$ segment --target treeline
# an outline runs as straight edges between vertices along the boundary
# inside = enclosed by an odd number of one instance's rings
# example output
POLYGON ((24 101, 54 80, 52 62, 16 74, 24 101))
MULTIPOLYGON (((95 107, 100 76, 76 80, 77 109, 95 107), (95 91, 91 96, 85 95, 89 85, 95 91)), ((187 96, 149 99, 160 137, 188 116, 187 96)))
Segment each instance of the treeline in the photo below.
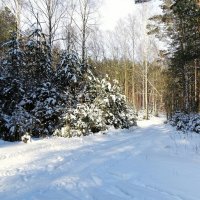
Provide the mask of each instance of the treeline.
POLYGON ((178 111, 187 113, 200 111, 200 72, 199 74, 200 59, 200 9, 198 1, 194 0, 164 0, 161 6, 163 13, 162 15, 158 15, 151 18, 151 22, 149 26, 149 34, 155 34, 160 39, 167 41, 168 47, 165 54, 166 62, 167 60, 168 69, 166 74, 167 78, 167 86, 164 97, 166 110, 169 116, 178 111))
POLYGON ((200 108, 200 56, 200 8, 195 0, 164 0, 161 6, 163 13, 152 17, 147 22, 146 7, 141 9, 141 16, 130 15, 119 21, 115 29, 103 34, 98 27, 96 21, 98 13, 98 1, 80 0, 68 0, 64 1, 58 0, 41 0, 42 6, 34 0, 26 1, 16 1, 15 6, 2 7, 0 11, 0 27, 2 31, 0 37, 0 54, 1 60, 0 67, 1 83, 0 87, 1 93, 0 103, 1 109, 0 129, 1 137, 7 140, 18 140, 22 134, 28 132, 36 136, 57 134, 66 136, 81 135, 106 129, 110 125, 123 128, 129 127, 135 123, 133 112, 127 105, 126 99, 136 112, 141 110, 145 110, 145 119, 151 113, 157 116, 160 111, 166 111, 168 116, 172 116, 176 111, 187 112, 199 112, 200 108), (26 8, 27 12, 25 27, 22 31, 22 14, 26 8), (164 50, 160 51, 159 39, 163 42, 164 50), (145 23, 140 24, 138 18, 142 18, 145 23))
MULTIPOLYGON (((83 65, 89 65, 93 66, 93 72, 97 78, 103 79, 107 74, 113 84, 115 79, 118 80, 120 86, 130 105, 134 106, 134 111, 147 110, 146 119, 149 113, 158 114, 158 112, 164 110, 163 99, 163 89, 165 85, 164 80, 161 75, 164 70, 161 62, 159 62, 155 55, 158 50, 152 37, 147 43, 148 55, 144 56, 145 48, 143 47, 145 30, 141 31, 140 29, 136 30, 136 27, 143 26, 143 24, 138 24, 135 16, 130 15, 125 19, 119 21, 114 31, 110 31, 103 36, 95 23, 91 23, 96 16, 97 12, 97 6, 98 2, 84 0, 78 1, 57 1, 53 0, 49 1, 41 0, 47 7, 41 7, 36 1, 32 0, 25 4, 20 1, 15 1, 19 4, 17 8, 14 5, 11 10, 8 8, 2 9, 2 19, 5 25, 13 31, 18 31, 15 37, 19 40, 26 40, 30 37, 31 27, 35 27, 35 30, 46 30, 40 37, 45 44, 44 51, 45 56, 41 56, 46 60, 40 60, 39 56, 34 55, 34 59, 30 54, 30 63, 26 66, 28 71, 32 71, 31 67, 35 67, 43 61, 50 72, 47 76, 42 72, 42 68, 34 75, 35 72, 27 73, 27 77, 35 77, 35 80, 29 79, 25 81, 26 88, 34 82, 38 82, 45 77, 47 81, 53 76, 60 63, 63 46, 65 47, 67 54, 73 54, 73 52, 78 52, 80 56, 80 63, 83 65), (30 26, 22 32, 21 30, 22 22, 21 18, 22 12, 26 7, 27 17, 31 16, 32 21, 36 23, 30 26), (49 13, 47 9, 56 3, 53 14, 49 13), (16 19, 13 24, 9 24, 7 18, 9 15, 11 19, 16 19), (32 62, 38 56, 38 60, 36 63, 32 62), (57 41, 62 41, 62 47, 61 47, 57 41)), ((26 45, 22 42, 21 49, 28 53, 26 45)), ((1 34, 6 36, 8 41, 8 29, 3 29, 6 30, 1 34)), ((4 44, 1 53, 5 51, 7 47, 4 44)), ((10 69, 13 73, 17 73, 17 67, 15 67, 16 70, 10 69)), ((5 42, 5 37, 0 41, 5 42)), ((18 62, 23 62, 20 58, 18 62)), ((33 35, 36 39, 39 37, 33 35)))
MULTIPOLYGON (((83 57, 80 58, 76 52, 70 52, 62 50, 53 46, 49 45, 49 38, 42 30, 38 23, 34 26, 26 30, 23 34, 19 31, 15 32, 17 23, 14 19, 13 24, 6 23, 11 33, 1 40, 0 81, 0 138, 5 140, 12 141, 20 140, 22 135, 27 134, 36 137, 55 135, 67 137, 79 136, 106 130, 110 126, 117 128, 128 128, 136 124, 135 121, 134 111, 129 107, 117 81, 113 80, 111 85, 109 77, 101 78, 97 76, 93 66, 89 65, 83 57)), ((10 11, 5 9, 1 13, 4 20, 6 17, 15 18, 10 11)), ((7 33, 7 28, 4 33, 7 33)))
MULTIPOLYGON (((108 74, 112 81, 115 79, 119 81, 119 83, 123 89, 123 91, 126 96, 129 103, 133 105, 134 109, 138 112, 142 110, 144 111, 146 110, 145 95, 146 97, 145 84, 145 72, 144 63, 134 63, 130 60, 118 60, 106 59, 97 63, 93 63, 94 66, 97 65, 96 69, 100 75, 108 74)), ((165 112, 165 108, 163 96, 165 91, 164 90, 166 86, 166 70, 162 63, 157 60, 153 60, 155 61, 148 63, 148 91, 147 89, 148 95, 148 113, 157 116, 161 112, 165 112)))

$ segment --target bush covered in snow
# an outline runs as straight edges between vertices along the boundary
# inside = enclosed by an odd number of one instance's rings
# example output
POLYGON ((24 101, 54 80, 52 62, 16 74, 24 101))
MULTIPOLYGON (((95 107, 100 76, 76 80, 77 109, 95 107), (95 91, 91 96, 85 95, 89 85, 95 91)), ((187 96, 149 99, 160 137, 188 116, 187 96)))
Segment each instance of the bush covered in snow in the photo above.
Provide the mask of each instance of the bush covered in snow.
POLYGON ((117 128, 128 128, 131 126, 136 125, 135 120, 134 111, 128 107, 125 97, 121 93, 118 83, 115 81, 111 84, 108 77, 101 80, 93 74, 91 66, 86 65, 82 65, 77 54, 68 54, 65 52, 61 53, 60 61, 54 72, 50 69, 51 65, 48 53, 48 47, 40 30, 36 29, 28 38, 18 41, 16 37, 6 44, 9 47, 6 55, 0 63, 4 71, 0 72, 0 138, 11 141, 20 140, 23 136, 28 134, 35 137, 53 135, 68 137, 85 135, 98 132, 106 129, 110 126, 117 128))
POLYGON ((97 103, 103 111, 103 115, 105 119, 106 123, 106 125, 110 125, 115 127, 116 128, 128 128, 131 126, 135 125, 135 116, 133 110, 129 108, 126 102, 126 98, 125 96, 121 94, 121 91, 117 81, 115 79, 113 85, 110 84, 108 77, 107 78, 100 81, 101 86, 102 84, 101 90, 102 90, 99 94, 97 99, 97 103))
POLYGON ((58 125, 59 127, 60 117, 64 108, 67 104, 67 97, 62 94, 59 90, 52 86, 53 85, 49 82, 42 84, 36 88, 33 92, 31 91, 20 103, 21 106, 25 109, 33 116, 34 116, 35 120, 31 127, 31 132, 33 136, 38 137, 48 135, 52 135, 55 129, 56 129, 58 125))
POLYGON ((16 104, 18 104, 23 97, 23 96, 25 93, 23 86, 23 85, 19 79, 14 79, 11 77, 0 77, 0 111, 6 114, 12 114, 12 113, 15 108, 16 104))
POLYGON ((66 112, 63 118, 65 122, 60 130, 57 129, 54 134, 58 136, 69 137, 85 135, 87 135, 91 133, 95 133, 106 129, 105 119, 103 118, 102 111, 99 107, 93 104, 90 104, 84 103, 83 104, 79 104, 76 108, 72 108, 66 112))
POLYGON ((169 125, 170 123, 171 125, 176 127, 178 129, 176 130, 187 131, 193 131, 197 133, 200 133, 200 114, 185 114, 180 112, 176 112, 178 113, 175 113, 169 121, 169 125))
POLYGON ((65 112, 63 119, 64 123, 61 129, 55 131, 55 135, 68 137, 84 135, 97 132, 106 130, 108 127, 113 126, 116 128, 128 128, 132 126, 136 125, 134 112, 131 108, 127 106, 125 96, 120 93, 120 89, 116 80, 112 86, 107 79, 100 80, 94 77, 91 71, 88 72, 86 81, 83 88, 79 92, 77 96, 77 100, 78 104, 75 105, 65 112))

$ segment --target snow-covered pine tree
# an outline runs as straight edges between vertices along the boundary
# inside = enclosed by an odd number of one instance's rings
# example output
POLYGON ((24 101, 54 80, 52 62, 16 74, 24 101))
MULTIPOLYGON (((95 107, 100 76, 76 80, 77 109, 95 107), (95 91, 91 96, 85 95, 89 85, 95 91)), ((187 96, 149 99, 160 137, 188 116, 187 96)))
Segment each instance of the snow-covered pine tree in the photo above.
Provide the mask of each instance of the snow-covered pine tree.
POLYGON ((15 32, 11 33, 11 37, 9 41, 5 42, 3 45, 7 51, 5 55, 6 55, 3 59, 2 63, 3 73, 6 77, 12 77, 16 79, 18 79, 22 76, 25 64, 24 59, 24 52, 22 49, 22 42, 19 38, 18 40, 17 34, 18 33, 15 32))
POLYGON ((109 126, 113 126, 116 128, 128 128, 132 126, 136 125, 135 118, 135 114, 132 108, 127 106, 126 97, 123 95, 119 86, 118 81, 114 80, 112 85, 109 80, 109 79, 108 75, 107 77, 101 80, 100 83, 98 94, 96 97, 94 101, 100 108, 103 112, 103 117, 106 121, 106 125, 109 126))
POLYGON ((24 94, 25 93, 23 85, 23 77, 25 66, 25 58, 23 48, 23 43, 21 39, 17 38, 17 33, 12 33, 11 36, 10 40, 4 43, 3 46, 5 48, 6 52, 1 62, 1 66, 2 72, 1 70, 0 87, 0 123, 0 137, 6 140, 13 140, 17 139, 14 137, 13 139, 12 134, 14 134, 14 129, 13 127, 11 132, 11 127, 9 126, 12 116, 15 111, 17 105, 20 101, 24 94))
POLYGON ((27 97, 23 99, 20 103, 21 106, 35 118, 34 123, 31 127, 31 135, 35 137, 47 136, 52 135, 56 128, 58 128, 62 122, 60 118, 64 109, 67 105, 67 95, 61 93, 59 89, 55 88, 49 81, 38 86, 37 87, 34 91, 30 91, 27 96, 27 97))
POLYGON ((19 140, 20 134, 18 134, 16 126, 18 126, 18 119, 16 118, 21 118, 22 116, 16 114, 17 106, 23 97, 25 93, 22 83, 18 80, 11 77, 4 77, 0 78, 0 128, 0 138, 11 141, 18 140, 19 140), (15 116, 14 118, 12 117, 15 116), (13 124, 12 126, 10 125, 13 124))
MULTIPOLYGON (((4 76, 0 79, 0 108, 1 112, 0 121, 1 119, 0 127, 1 137, 6 140, 14 141, 15 140, 20 140, 21 136, 27 132, 32 133, 35 127, 31 123, 38 127, 39 131, 34 132, 37 136, 44 133, 48 128, 49 130, 52 120, 56 123, 52 116, 56 115, 57 107, 48 98, 52 98, 53 101, 52 87, 46 87, 47 83, 46 82, 52 79, 53 72, 50 66, 48 52, 45 38, 40 29, 35 29, 28 37, 24 36, 23 39, 18 40, 15 33, 13 34, 11 40, 5 43, 4 45, 8 50, 5 57, 1 63, 2 63, 3 72, 0 73, 4 76), (41 96, 45 94, 48 95, 41 100, 41 96), (43 121, 49 121, 44 124, 43 121)), ((48 130, 47 135, 54 131, 48 130)), ((54 93, 57 93, 56 88, 54 93)))
POLYGON ((26 70, 27 74, 26 79, 26 83, 29 88, 38 85, 42 84, 42 83, 47 81, 51 81, 53 75, 53 71, 51 67, 50 59, 48 53, 49 53, 48 48, 48 47, 45 36, 41 29, 36 28, 31 31, 25 46, 26 52, 26 70))
POLYGON ((128 128, 136 123, 134 118, 130 118, 126 102, 124 97, 120 92, 119 87, 115 84, 110 84, 108 78, 101 80, 92 73, 91 67, 81 64, 77 54, 67 54, 65 51, 54 75, 48 60, 47 49, 45 40, 40 30, 36 30, 31 35, 25 45, 21 45, 25 50, 26 54, 20 54, 24 56, 21 61, 16 58, 15 62, 19 61, 17 66, 23 66, 20 71, 20 74, 14 74, 20 79, 14 79, 14 75, 9 74, 13 63, 8 59, 13 54, 8 54, 7 65, 8 73, 4 73, 5 77, 0 78, 0 96, 1 94, 0 103, 1 110, 0 121, 0 137, 6 140, 14 141, 20 139, 22 135, 27 134, 38 137, 54 134, 67 137, 85 135, 98 132, 106 129, 110 126, 117 128, 128 128))
MULTIPOLYGON (((87 67, 87 70, 80 74, 83 77, 80 77, 81 82, 77 82, 76 99, 77 104, 70 104, 74 105, 67 109, 63 116, 64 126, 59 130, 55 131, 55 135, 67 137, 86 135, 91 133, 95 133, 106 129, 111 126, 113 126, 116 128, 128 128, 131 126, 136 125, 133 110, 128 107, 124 96, 120 92, 120 88, 115 81, 113 85, 108 81, 108 77, 100 81, 97 77, 95 77, 89 67, 87 67)), ((70 82, 67 82, 68 87, 70 87, 70 82)), ((70 73, 70 76, 73 77, 73 74, 70 73)), ((66 71, 68 70, 69 66, 68 66, 66 71)))
POLYGON ((83 65, 80 64, 80 58, 79 60, 77 53, 69 54, 65 51, 64 51, 61 56, 59 65, 57 67, 56 75, 55 80, 56 86, 57 84, 60 89, 64 90, 74 96, 78 93, 79 88, 84 80, 84 69, 83 65))

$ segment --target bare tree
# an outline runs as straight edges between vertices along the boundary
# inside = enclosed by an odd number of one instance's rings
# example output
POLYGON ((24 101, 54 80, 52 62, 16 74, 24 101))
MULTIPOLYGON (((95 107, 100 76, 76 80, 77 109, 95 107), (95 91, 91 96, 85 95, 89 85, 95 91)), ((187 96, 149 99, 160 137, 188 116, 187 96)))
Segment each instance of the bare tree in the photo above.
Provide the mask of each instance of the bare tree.
POLYGON ((64 1, 60 0, 39 0, 41 1, 35 0, 28 0, 28 7, 31 14, 37 21, 40 21, 40 24, 43 23, 41 26, 45 27, 47 29, 47 33, 49 49, 49 54, 51 58, 51 56, 53 43, 57 40, 58 40, 57 36, 58 30, 60 27, 62 19, 64 19, 65 13, 66 15, 66 11, 65 9, 67 5, 66 5, 64 1), (40 19, 38 19, 38 14, 40 17, 40 19))
POLYGON ((120 52, 119 51, 120 47, 119 49, 119 43, 117 41, 117 33, 114 31, 115 32, 111 31, 107 31, 105 35, 106 40, 105 42, 105 46, 107 54, 107 57, 112 59, 115 60, 119 59, 120 52))
POLYGON ((131 55, 132 59, 131 58, 132 62, 132 74, 131 78, 132 86, 132 103, 134 107, 136 107, 135 104, 136 104, 135 101, 135 56, 136 36, 137 35, 136 32, 136 19, 134 15, 129 15, 127 21, 128 19, 128 27, 129 33, 132 49, 132 57, 131 55))
POLYGON ((143 27, 141 27, 142 31, 142 37, 143 35, 142 42, 143 40, 142 49, 143 49, 142 51, 144 67, 144 95, 145 113, 145 118, 148 119, 149 119, 149 102, 148 91, 149 87, 148 78, 148 50, 149 46, 148 45, 149 39, 147 35, 147 27, 148 13, 148 8, 146 4, 145 3, 142 7, 142 12, 141 10, 142 15, 143 27))
POLYGON ((91 33, 91 35, 88 41, 88 47, 89 45, 88 50, 89 52, 88 53, 94 61, 98 61, 104 58, 105 55, 104 46, 103 36, 100 30, 96 27, 91 33))
POLYGON ((99 1, 91 0, 77 0, 77 7, 76 12, 78 16, 77 22, 75 22, 79 30, 81 41, 80 39, 81 51, 82 62, 84 65, 87 61, 87 44, 88 38, 91 32, 97 24, 97 19, 99 2, 101 1, 97 0, 99 1))
POLYGON ((77 37, 77 32, 76 27, 74 22, 75 12, 76 7, 75 0, 70 0, 68 4, 67 11, 67 16, 66 16, 64 21, 63 22, 64 31, 63 32, 64 40, 64 44, 66 47, 67 52, 69 53, 76 49, 77 37))

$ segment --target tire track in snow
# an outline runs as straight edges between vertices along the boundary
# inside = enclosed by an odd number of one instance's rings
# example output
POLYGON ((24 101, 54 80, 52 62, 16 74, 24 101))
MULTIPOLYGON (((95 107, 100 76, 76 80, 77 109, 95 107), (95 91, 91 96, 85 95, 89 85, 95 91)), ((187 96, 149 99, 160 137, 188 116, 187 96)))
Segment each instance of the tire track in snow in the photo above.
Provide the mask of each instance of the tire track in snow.
POLYGON ((171 193, 165 190, 163 190, 157 187, 153 186, 138 182, 133 182, 135 183, 130 183, 131 185, 140 187, 146 189, 151 190, 149 191, 154 191, 155 193, 159 192, 157 193, 163 194, 169 197, 169 200, 172 200, 172 198, 175 200, 186 200, 184 199, 178 195, 171 193))
POLYGON ((119 191, 123 193, 128 197, 130 197, 130 200, 134 199, 135 196, 142 196, 139 194, 145 194, 145 196, 144 198, 148 196, 150 197, 147 199, 153 200, 161 200, 159 199, 166 200, 187 200, 183 198, 176 194, 171 193, 167 191, 165 191, 154 186, 148 185, 142 183, 136 182, 127 182, 123 184, 116 184, 115 186, 119 191), (124 187, 122 186, 125 185, 124 187), (128 184, 128 188, 127 186, 128 184))
MULTIPOLYGON (((193 200, 199 194, 198 191, 196 196, 191 193, 184 192, 184 187, 178 187, 170 185, 171 181, 168 181, 167 186, 162 180, 163 170, 166 170, 165 165, 160 157, 167 154, 166 159, 170 159, 170 164, 177 164, 173 159, 165 150, 167 134, 164 124, 152 124, 152 126, 139 128, 132 133, 130 132, 114 135, 100 135, 78 139, 69 139, 71 140, 61 139, 38 141, 29 145, 19 145, 16 154, 13 150, 6 154, 0 153, 0 162, 2 161, 5 167, 0 167, 2 175, 2 180, 0 177, 0 184, 5 183, 13 185, 27 186, 28 188, 21 188, 20 192, 15 199, 25 199, 22 192, 35 195, 33 199, 38 199, 47 200, 53 194, 58 199, 67 199, 73 200, 77 199, 86 200, 140 200, 144 199, 153 200, 193 200), (24 157, 25 163, 19 168, 21 162, 14 162, 21 158, 21 153, 24 157), (9 164, 9 169, 6 170, 6 162, 12 163, 14 161, 13 166, 9 164), (157 172, 157 166, 159 170, 157 174, 162 178, 160 179, 156 176, 157 172), (36 188, 40 188, 40 192, 36 192, 36 188), (179 191, 183 198, 175 191, 179 191), (159 165, 154 164, 158 160, 159 165), (15 176, 15 178, 10 178, 10 176, 15 176), (146 173, 149 169, 150 173, 146 173), (63 198, 61 194, 66 196, 63 198)), ((167 169, 166 174, 171 176, 171 170, 167 169)), ((11 191, 8 191, 5 195, 5 197, 11 191)), ((11 200, 9 197, 4 200, 11 200)), ((0 186, 0 190, 5 189, 0 186)), ((0 193, 0 200, 2 198, 0 193)), ((179 164, 185 164, 185 162, 179 164)))

